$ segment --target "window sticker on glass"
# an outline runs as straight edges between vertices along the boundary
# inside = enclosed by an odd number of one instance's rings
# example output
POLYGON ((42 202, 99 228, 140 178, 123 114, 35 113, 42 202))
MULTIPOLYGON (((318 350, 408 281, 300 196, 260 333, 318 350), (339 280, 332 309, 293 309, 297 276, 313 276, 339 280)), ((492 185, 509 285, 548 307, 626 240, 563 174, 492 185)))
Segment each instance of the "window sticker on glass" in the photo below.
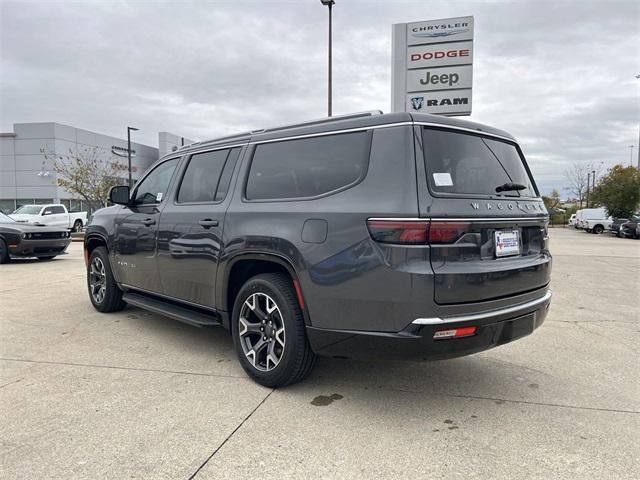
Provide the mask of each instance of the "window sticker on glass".
POLYGON ((163 194, 162 192, 158 192, 156 196, 156 200, 157 202, 161 202, 162 200, 163 194))
POLYGON ((446 172, 444 173, 433 173, 433 179, 436 186, 453 186, 453 183, 452 178, 450 173, 446 172))

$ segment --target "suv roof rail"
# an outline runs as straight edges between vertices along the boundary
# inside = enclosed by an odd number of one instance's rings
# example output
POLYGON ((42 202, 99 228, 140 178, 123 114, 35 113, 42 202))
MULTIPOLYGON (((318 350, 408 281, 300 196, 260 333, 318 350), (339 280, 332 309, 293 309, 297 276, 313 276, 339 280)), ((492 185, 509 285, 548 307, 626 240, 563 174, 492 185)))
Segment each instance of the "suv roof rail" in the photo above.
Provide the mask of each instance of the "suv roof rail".
POLYGON ((331 122, 337 120, 344 120, 383 114, 382 110, 373 110, 320 118, 294 124, 290 124, 266 129, 256 129, 249 131, 204 141, 198 142, 183 146, 175 151, 178 151, 196 146, 200 146, 213 143, 217 143, 247 137, 261 133, 272 132, 293 128, 316 125, 331 122))
POLYGON ((374 110, 370 111, 366 111, 334 116, 320 118, 293 124, 289 124, 271 128, 253 131, 250 133, 257 133, 272 132, 287 129, 320 124, 327 123, 338 120, 344 120, 383 114, 382 110, 374 110))

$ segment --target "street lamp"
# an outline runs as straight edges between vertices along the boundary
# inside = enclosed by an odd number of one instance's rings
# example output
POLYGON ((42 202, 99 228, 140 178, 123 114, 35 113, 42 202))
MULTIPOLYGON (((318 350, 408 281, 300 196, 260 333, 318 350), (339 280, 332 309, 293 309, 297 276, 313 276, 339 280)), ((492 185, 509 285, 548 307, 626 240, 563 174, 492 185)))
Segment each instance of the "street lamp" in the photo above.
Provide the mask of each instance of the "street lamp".
POLYGON ((332 7, 336 2, 333 0, 320 0, 323 6, 328 6, 329 10, 328 42, 328 116, 331 117, 332 115, 332 7))
POLYGON ((636 146, 634 145, 629 145, 630 151, 630 166, 633 166, 633 148, 636 146))
POLYGON ((133 127, 127 127, 127 145, 128 167, 128 178, 129 188, 131 189, 133 188, 132 175, 131 152, 131 138, 130 131, 137 131, 140 129, 133 127))
POLYGON ((587 184, 586 203, 586 208, 589 208, 589 201, 590 185, 591 181, 590 180, 591 173, 588 172, 587 177, 587 184))

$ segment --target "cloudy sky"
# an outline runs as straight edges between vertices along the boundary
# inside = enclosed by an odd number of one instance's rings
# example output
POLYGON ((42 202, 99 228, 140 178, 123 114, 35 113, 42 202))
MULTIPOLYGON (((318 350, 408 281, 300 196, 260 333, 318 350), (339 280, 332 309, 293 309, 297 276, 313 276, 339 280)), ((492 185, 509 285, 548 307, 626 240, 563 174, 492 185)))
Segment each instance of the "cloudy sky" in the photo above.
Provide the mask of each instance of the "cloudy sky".
MULTIPOLYGON (((0 1, 0 131, 12 131, 12 123, 54 121, 123 138, 128 124, 142 129, 134 135, 142 142, 157 146, 157 131, 169 131, 200 140, 241 131, 320 117, 326 114, 326 44, 327 10, 318 0, 156 1, 0 1)), ((640 50, 640 3, 636 1, 467 1, 337 0, 334 10, 334 114, 375 109, 390 111, 391 23, 475 15, 474 104, 470 119, 511 131, 520 141, 542 191, 564 186, 563 170, 575 160, 606 166, 629 162, 630 144, 638 145, 640 50)))

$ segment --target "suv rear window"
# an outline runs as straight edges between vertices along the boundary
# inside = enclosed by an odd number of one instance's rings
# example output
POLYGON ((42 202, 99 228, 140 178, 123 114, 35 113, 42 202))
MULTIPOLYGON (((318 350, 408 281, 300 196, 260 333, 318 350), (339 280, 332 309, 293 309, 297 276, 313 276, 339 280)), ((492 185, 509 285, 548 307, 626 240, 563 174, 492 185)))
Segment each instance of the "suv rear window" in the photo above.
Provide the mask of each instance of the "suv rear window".
POLYGON ((509 196, 536 197, 537 193, 525 167, 524 161, 515 145, 510 143, 483 136, 429 128, 424 128, 423 133, 425 162, 430 189, 435 193, 486 195, 497 195, 496 187, 509 183, 516 183, 526 186, 521 190, 505 191, 500 195, 509 196))
POLYGON ((257 145, 253 158, 246 187, 246 198, 253 200, 300 198, 314 197, 338 190, 356 183, 362 179, 367 170, 370 144, 370 133, 366 131, 282 141, 257 145))
POLYGON ((235 148, 231 150, 226 149, 193 154, 189 161, 180 186, 177 199, 178 203, 197 203, 218 202, 225 198, 232 172, 239 154, 240 148, 235 148))

